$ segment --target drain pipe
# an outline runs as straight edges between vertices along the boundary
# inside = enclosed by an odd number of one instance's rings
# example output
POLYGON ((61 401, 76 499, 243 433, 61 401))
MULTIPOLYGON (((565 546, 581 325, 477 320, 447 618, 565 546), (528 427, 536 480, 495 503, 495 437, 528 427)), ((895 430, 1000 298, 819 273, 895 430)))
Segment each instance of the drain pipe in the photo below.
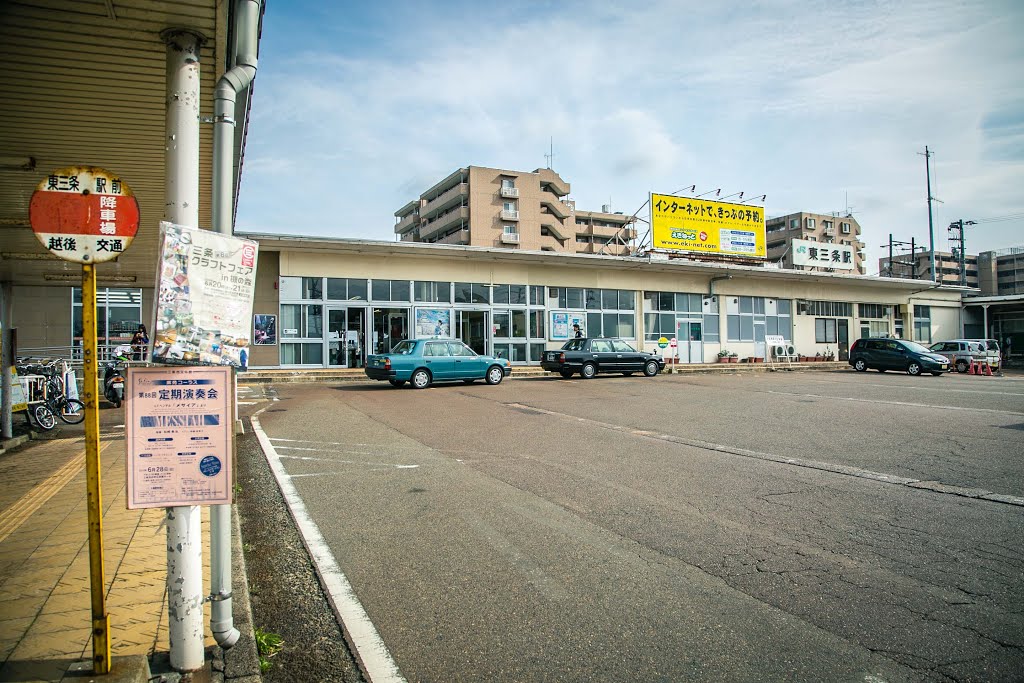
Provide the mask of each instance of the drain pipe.
MULTIPOLYGON (((236 5, 235 40, 236 44, 234 66, 219 79, 215 89, 212 209, 213 230, 224 235, 232 235, 234 178, 233 159, 235 124, 235 107, 237 94, 249 86, 256 75, 259 23, 262 10, 262 0, 240 0, 236 5)), ((224 649, 229 649, 238 641, 240 634, 233 624, 231 559, 232 505, 212 506, 210 521, 211 529, 211 631, 218 645, 224 649)))

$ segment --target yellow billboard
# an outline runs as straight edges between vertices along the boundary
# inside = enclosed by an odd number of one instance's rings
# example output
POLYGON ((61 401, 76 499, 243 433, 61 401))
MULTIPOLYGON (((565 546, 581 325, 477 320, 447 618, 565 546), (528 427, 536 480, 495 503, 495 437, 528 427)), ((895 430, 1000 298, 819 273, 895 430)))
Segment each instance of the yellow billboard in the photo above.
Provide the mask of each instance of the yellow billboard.
POLYGON ((706 253, 757 258, 766 258, 765 227, 765 218, 761 207, 697 198, 680 197, 669 195, 651 194, 651 212, 652 248, 686 252, 706 253))

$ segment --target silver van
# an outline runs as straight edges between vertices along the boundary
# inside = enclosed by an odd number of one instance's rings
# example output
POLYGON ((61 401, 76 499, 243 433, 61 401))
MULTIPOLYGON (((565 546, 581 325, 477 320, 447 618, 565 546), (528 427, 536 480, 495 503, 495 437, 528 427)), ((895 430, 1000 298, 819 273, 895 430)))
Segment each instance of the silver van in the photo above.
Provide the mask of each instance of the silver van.
POLYGON ((952 368, 961 373, 967 372, 971 362, 990 361, 984 340, 955 339, 932 344, 928 349, 933 352, 944 356, 949 359, 952 368))

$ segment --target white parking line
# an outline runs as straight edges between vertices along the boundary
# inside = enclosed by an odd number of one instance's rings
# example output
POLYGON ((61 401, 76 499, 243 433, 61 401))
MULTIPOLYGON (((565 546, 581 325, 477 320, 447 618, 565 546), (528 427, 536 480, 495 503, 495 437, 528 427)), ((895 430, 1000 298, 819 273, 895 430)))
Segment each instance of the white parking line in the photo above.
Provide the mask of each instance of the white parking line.
POLYGON ((406 683, 391 655, 355 593, 350 583, 338 565, 316 524, 310 516, 289 475, 285 470, 271 441, 262 429, 257 413, 250 418, 253 428, 301 534, 334 609, 349 635, 364 670, 371 683, 406 683))
POLYGON ((964 406, 950 406, 897 401, 833 396, 796 392, 788 392, 772 390, 767 390, 763 393, 785 395, 845 401, 883 404, 960 411, 979 412, 1014 415, 1024 415, 1024 412, 964 406))
MULTIPOLYGON (((270 438, 270 441, 277 443, 296 443, 317 444, 325 446, 363 446, 373 448, 382 448, 381 444, 360 443, 350 442, 326 442, 307 440, 279 438, 270 438)), ((418 449, 423 447, 417 444, 409 445, 400 445, 388 444, 387 448, 406 449, 418 449)), ((281 448, 291 448, 293 447, 281 446, 281 448)))

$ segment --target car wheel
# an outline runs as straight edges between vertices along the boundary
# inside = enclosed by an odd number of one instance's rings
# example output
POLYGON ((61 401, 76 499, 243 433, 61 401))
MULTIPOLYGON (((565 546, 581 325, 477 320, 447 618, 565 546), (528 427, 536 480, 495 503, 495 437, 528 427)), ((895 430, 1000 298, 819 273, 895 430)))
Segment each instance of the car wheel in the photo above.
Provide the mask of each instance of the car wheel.
POLYGON ((867 365, 865 360, 859 357, 854 363, 854 369, 859 372, 863 372, 867 370, 867 365))
POLYGON ((426 370, 421 368, 415 371, 410 378, 411 384, 414 389, 423 389, 430 386, 432 379, 430 373, 426 370))
POLYGON ((907 369, 907 373, 912 376, 918 376, 922 373, 922 369, 919 363, 915 361, 909 363, 907 369))
POLYGON ((587 363, 582 366, 581 371, 581 376, 585 379, 591 379, 597 374, 597 370, 596 366, 592 363, 587 363))
POLYGON ((402 380, 398 380, 392 379, 393 380, 388 380, 390 384, 394 387, 399 387, 399 388, 405 385, 406 381, 402 380))
POLYGON ((957 373, 966 373, 969 368, 969 363, 965 360, 960 359, 956 362, 955 366, 957 373))
POLYGON ((643 372, 645 376, 650 377, 657 375, 659 371, 659 367, 657 362, 653 361, 649 361, 645 364, 643 372))
POLYGON ((487 384, 492 385, 500 384, 504 376, 503 370, 498 366, 491 366, 488 370, 485 379, 487 384))
POLYGON ((572 371, 568 370, 560 370, 559 372, 560 376, 564 379, 568 379, 572 377, 574 373, 572 371))

